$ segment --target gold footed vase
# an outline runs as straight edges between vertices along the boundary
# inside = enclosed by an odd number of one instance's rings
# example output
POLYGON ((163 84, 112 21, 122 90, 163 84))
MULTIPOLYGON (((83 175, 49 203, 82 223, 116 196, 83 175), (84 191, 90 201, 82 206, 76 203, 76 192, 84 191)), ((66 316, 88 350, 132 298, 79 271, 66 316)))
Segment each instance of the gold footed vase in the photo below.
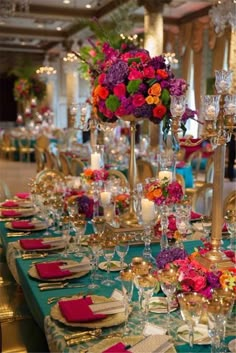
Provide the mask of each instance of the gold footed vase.
POLYGON ((129 161, 128 178, 130 189, 130 199, 129 208, 121 217, 122 224, 123 224, 129 227, 140 227, 138 223, 138 218, 136 213, 135 200, 135 190, 137 175, 137 170, 135 152, 135 140, 136 122, 136 118, 132 115, 127 115, 129 116, 120 117, 121 120, 128 121, 130 122, 130 157, 129 161))

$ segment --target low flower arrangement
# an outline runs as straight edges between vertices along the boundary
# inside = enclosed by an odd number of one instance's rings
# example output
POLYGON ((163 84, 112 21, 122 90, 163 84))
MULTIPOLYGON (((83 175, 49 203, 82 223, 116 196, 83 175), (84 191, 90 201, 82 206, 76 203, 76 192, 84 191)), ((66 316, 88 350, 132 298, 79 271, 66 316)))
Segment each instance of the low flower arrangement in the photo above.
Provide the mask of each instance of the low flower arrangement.
POLYGON ((90 168, 86 168, 82 174, 81 173, 81 178, 85 180, 86 182, 91 183, 97 181, 103 181, 107 180, 108 176, 108 172, 104 169, 94 170, 90 168))
MULTIPOLYGON (((236 273, 235 268, 224 270, 218 270, 212 271, 205 268, 196 261, 196 256, 197 256, 210 250, 211 247, 209 243, 207 247, 198 249, 189 256, 184 249, 178 248, 171 248, 162 250, 157 256, 156 260, 158 269, 169 268, 176 268, 178 275, 178 291, 183 292, 188 292, 195 291, 210 299, 211 295, 211 290, 215 288, 228 288, 236 293, 236 273)), ((231 251, 225 251, 226 255, 235 261, 235 254, 231 251)))
POLYGON ((67 190, 65 198, 65 205, 67 205, 67 203, 70 197, 73 196, 78 196, 76 200, 77 200, 78 204, 78 213, 80 214, 84 214, 87 219, 92 219, 93 216, 94 202, 93 198, 86 195, 85 194, 83 191, 67 190))
POLYGON ((114 199, 114 200, 116 207, 116 213, 118 214, 122 213, 126 210, 128 209, 129 205, 129 200, 130 196, 131 195, 123 193, 125 194, 120 194, 115 196, 114 199))
MULTIPOLYGON (((123 52, 119 50, 112 48, 108 43, 104 43, 103 47, 104 59, 98 68, 98 76, 94 82, 93 97, 93 103, 95 111, 101 120, 105 122, 114 122, 120 117, 131 115, 137 118, 148 119, 154 123, 159 125, 163 120, 163 130, 166 134, 170 128, 170 121, 172 118, 170 110, 170 96, 175 95, 179 96, 185 94, 188 86, 185 80, 176 78, 173 73, 170 66, 166 61, 164 56, 158 56, 151 58, 149 52, 146 50, 138 48, 123 52)), ((184 125, 190 117, 194 118, 195 112, 188 108, 187 112, 184 116, 181 126, 184 131, 185 129, 184 125)))
POLYGON ((168 179, 158 180, 148 183, 144 186, 144 194, 146 198, 150 200, 156 202, 154 203, 158 205, 167 204, 173 204, 177 203, 181 201, 183 197, 183 193, 182 186, 176 181, 171 182, 170 183, 168 179))

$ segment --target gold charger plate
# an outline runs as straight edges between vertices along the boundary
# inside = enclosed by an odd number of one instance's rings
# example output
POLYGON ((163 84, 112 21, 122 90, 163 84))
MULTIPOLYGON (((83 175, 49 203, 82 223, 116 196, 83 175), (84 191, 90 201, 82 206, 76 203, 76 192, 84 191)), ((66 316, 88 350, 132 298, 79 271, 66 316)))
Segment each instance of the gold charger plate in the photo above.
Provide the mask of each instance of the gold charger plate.
POLYGON ((128 336, 124 337, 118 337, 108 338, 103 340, 92 347, 90 348, 89 352, 92 353, 101 353, 105 350, 114 345, 117 343, 121 342, 126 345, 134 345, 140 341, 145 337, 143 336, 128 336))
POLYGON ((16 203, 17 205, 16 207, 15 204, 13 208, 12 206, 10 207, 4 206, 4 204, 5 202, 0 203, 0 208, 6 209, 10 210, 8 209, 15 209, 19 210, 19 208, 25 208, 23 209, 29 208, 33 208, 33 205, 31 201, 26 201, 18 199, 16 200, 10 200, 8 201, 12 201, 16 203))
MULTIPOLYGON (((75 272, 73 275, 62 277, 53 278, 49 279, 41 278, 38 274, 35 264, 32 264, 32 265, 29 270, 28 273, 31 277, 42 281, 45 282, 65 281, 70 279, 79 278, 85 276, 90 271, 83 271, 75 272)), ((72 260, 52 260, 47 262, 61 261, 65 264, 63 265, 74 265, 79 264, 79 262, 72 260)), ((45 264, 45 261, 44 262, 45 264)))
POLYGON ((6 208, 1 208, 0 213, 0 218, 4 219, 5 218, 21 218, 28 217, 32 216, 36 214, 36 210, 33 208, 10 208, 12 209, 6 208), (3 216, 1 212, 3 211, 13 211, 18 212, 21 214, 19 215, 3 216))
MULTIPOLYGON (((113 314, 108 315, 106 318, 99 320, 91 322, 68 322, 62 315, 58 303, 51 308, 51 312, 50 314, 52 318, 67 326, 76 327, 97 328, 109 327, 114 326, 120 325, 121 323, 125 322, 125 316, 124 312, 113 314)), ((91 296, 93 303, 111 302, 115 300, 111 298, 107 298, 103 296, 91 295, 91 296)), ((76 295, 70 298, 61 298, 64 300, 69 300, 81 298, 81 296, 76 295)))
MULTIPOLYGON (((25 249, 20 245, 20 241, 15 242, 14 245, 15 248, 26 252, 40 252, 44 251, 46 252, 58 250, 66 248, 65 247, 65 243, 64 245, 63 241, 62 238, 58 239, 58 243, 52 244, 54 243, 52 243, 50 248, 44 248, 46 247, 34 249, 25 249)), ((39 238, 37 239, 40 240, 45 240, 49 241, 51 240, 55 241, 56 238, 52 237, 43 238, 39 238)), ((31 238, 27 238, 27 240, 29 239, 33 239, 31 238)), ((32 238, 35 240, 38 238, 36 238, 32 238)))
POLYGON ((22 231, 31 232, 43 230, 47 229, 47 227, 46 223, 38 221, 34 223, 32 220, 32 224, 33 222, 35 226, 34 228, 16 228, 12 226, 12 222, 6 222, 5 227, 8 229, 16 231, 22 231))

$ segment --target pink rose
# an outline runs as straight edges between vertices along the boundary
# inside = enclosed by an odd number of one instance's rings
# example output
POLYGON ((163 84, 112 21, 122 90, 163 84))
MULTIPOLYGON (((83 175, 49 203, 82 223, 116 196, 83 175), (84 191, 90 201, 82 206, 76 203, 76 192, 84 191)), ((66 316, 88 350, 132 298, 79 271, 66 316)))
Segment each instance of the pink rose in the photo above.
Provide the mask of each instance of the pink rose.
POLYGON ((155 76, 155 69, 154 71, 153 67, 146 67, 146 69, 145 67, 143 71, 144 73, 144 77, 150 78, 154 78, 155 76))
POLYGON ((145 99, 143 95, 141 94, 136 94, 134 95, 133 95, 132 99, 132 103, 134 106, 135 107, 139 107, 145 104, 145 99))
POLYGON ((93 49, 92 48, 89 52, 89 53, 92 57, 96 57, 97 54, 95 50, 93 49))
POLYGON ((193 289, 194 290, 198 292, 206 287, 206 278, 202 276, 195 276, 193 279, 194 282, 193 289))
POLYGON ((143 75, 142 72, 141 72, 134 68, 133 67, 130 71, 129 76, 128 74, 128 79, 131 80, 133 80, 142 79, 143 75))
POLYGON ((127 113, 125 107, 123 105, 119 105, 121 106, 116 110, 114 114, 117 116, 122 116, 127 115, 127 113))
POLYGON ((103 84, 106 77, 106 74, 105 73, 101 73, 98 78, 98 81, 101 86, 103 84))
POLYGON ((120 97, 125 96, 126 92, 126 87, 124 83, 120 83, 116 85, 113 90, 114 94, 118 97, 120 97))

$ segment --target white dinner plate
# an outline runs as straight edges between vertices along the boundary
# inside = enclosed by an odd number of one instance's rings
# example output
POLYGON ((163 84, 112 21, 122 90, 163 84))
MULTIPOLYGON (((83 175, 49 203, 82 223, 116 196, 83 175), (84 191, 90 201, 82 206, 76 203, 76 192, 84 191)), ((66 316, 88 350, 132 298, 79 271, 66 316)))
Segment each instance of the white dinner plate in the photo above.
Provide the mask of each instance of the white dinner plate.
MULTIPOLYGON (((207 325, 199 324, 198 325, 194 327, 194 344, 204 345, 212 343, 211 342, 211 340, 209 336, 208 335, 208 327, 207 325)), ((177 331, 178 335, 183 341, 188 342, 189 342, 189 333, 188 326, 186 325, 182 325, 184 326, 179 327, 177 331)))
MULTIPOLYGON (((152 297, 149 303, 149 311, 155 313, 167 313, 167 301, 166 297, 152 297)), ((171 312, 176 310, 178 306, 177 303, 173 303, 171 306, 171 312)))
POLYGON ((228 345, 228 347, 231 353, 236 353, 236 339, 234 339, 230 341, 228 345))
MULTIPOLYGON (((121 261, 111 261, 110 272, 112 272, 121 271, 120 262, 121 261)), ((107 262, 105 261, 106 262, 101 262, 98 267, 102 270, 108 271, 107 270, 107 262)), ((124 264, 124 268, 126 268, 128 266, 125 262, 124 264)))

